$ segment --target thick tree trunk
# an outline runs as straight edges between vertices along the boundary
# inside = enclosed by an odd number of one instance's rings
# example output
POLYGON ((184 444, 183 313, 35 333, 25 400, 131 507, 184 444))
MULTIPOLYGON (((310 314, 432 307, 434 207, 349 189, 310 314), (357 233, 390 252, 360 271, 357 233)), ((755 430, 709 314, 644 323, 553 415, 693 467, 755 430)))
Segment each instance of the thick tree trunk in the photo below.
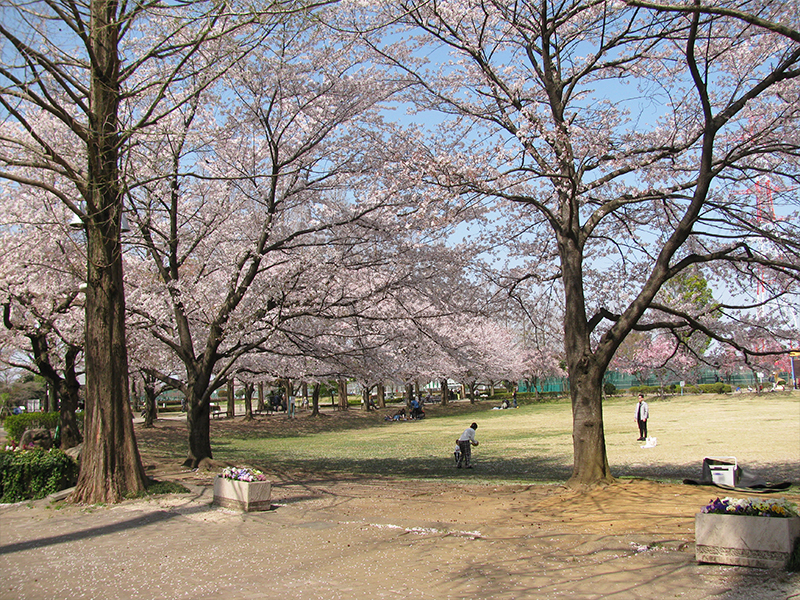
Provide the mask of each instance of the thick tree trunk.
POLYGON ((294 395, 294 386, 292 380, 288 378, 282 379, 282 384, 284 389, 285 409, 288 416, 289 414, 289 409, 290 397, 294 395))
POLYGON ((443 379, 440 381, 441 393, 441 403, 444 407, 449 403, 449 389, 447 379, 443 379))
POLYGON ((378 407, 382 409, 386 407, 385 396, 385 387, 383 383, 379 383, 377 386, 377 399, 378 407))
POLYGON ((187 399, 187 423, 189 431, 189 454, 182 465, 192 469, 197 468, 199 462, 205 458, 213 458, 210 441, 210 392, 204 387, 202 395, 198 395, 193 387, 188 387, 189 395, 187 399))
POLYGON ((72 498, 74 502, 93 504, 119 502, 128 494, 144 491, 146 481, 133 430, 132 417, 128 396, 128 377, 121 253, 119 240, 101 228, 90 226, 88 230, 89 238, 89 284, 86 295, 86 395, 85 438, 79 478, 72 498))
POLYGON ((560 250, 565 300, 564 333, 566 362, 568 367, 573 416, 573 473, 568 483, 573 486, 601 484, 613 481, 609 466, 606 452, 602 411, 602 383, 607 364, 599 364, 592 350, 583 290, 582 255, 580 248, 576 247, 573 237, 560 238, 560 250))
POLYGON ((573 417, 573 448, 574 454, 573 473, 569 481, 569 485, 591 485, 601 483, 609 483, 613 481, 608 461, 605 443, 602 404, 602 382, 604 370, 593 365, 587 368, 570 372, 570 389, 573 417))
POLYGON ((125 332, 125 307, 120 222, 123 203, 118 166, 119 155, 118 110, 120 100, 118 40, 119 24, 116 20, 117 1, 95 0, 91 4, 91 77, 89 95, 89 125, 86 150, 88 159, 86 201, 87 276, 85 333, 86 397, 85 432, 80 474, 71 501, 90 504, 121 501, 127 494, 145 491, 146 480, 134 434, 129 397, 128 365, 125 332))

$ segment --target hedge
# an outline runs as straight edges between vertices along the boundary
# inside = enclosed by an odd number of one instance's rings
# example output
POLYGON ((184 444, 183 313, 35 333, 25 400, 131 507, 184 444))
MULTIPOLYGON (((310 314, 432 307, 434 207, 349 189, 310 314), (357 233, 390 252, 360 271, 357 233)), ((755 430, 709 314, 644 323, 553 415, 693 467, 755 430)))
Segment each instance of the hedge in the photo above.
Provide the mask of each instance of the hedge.
POLYGON ((730 393, 732 390, 731 385, 721 382, 717 382, 710 384, 700 384, 698 387, 705 393, 715 393, 719 394, 726 393, 730 393))
MULTIPOLYGON (((55 430, 59 423, 60 415, 58 411, 45 413, 40 412, 24 413, 17 415, 11 415, 6 418, 3 426, 5 430, 8 440, 16 444, 21 440, 22 436, 27 429, 44 429, 55 430)), ((76 415, 79 428, 82 430, 84 413, 79 411, 76 415)))
MULTIPOLYGON (((732 391, 731 385, 721 382, 709 384, 701 384, 697 385, 691 384, 685 386, 683 392, 689 394, 716 393, 716 394, 729 393, 732 391)), ((639 393, 650 394, 660 393, 662 388, 658 386, 640 385, 642 386, 631 386, 628 390, 630 394, 635 395, 639 393)), ((664 390, 669 393, 677 393, 680 389, 678 385, 674 383, 664 386, 664 390)))
POLYGON ((4 429, 9 440, 15 443, 19 443, 24 433, 27 429, 45 429, 54 430, 57 426, 59 422, 59 412, 53 412, 45 413, 39 412, 34 412, 30 413, 23 413, 6 417, 4 424, 4 429))
POLYGON ((19 451, 0 451, 0 503, 11 503, 31 499, 39 499, 74 485, 78 474, 78 464, 61 450, 34 449, 19 451))

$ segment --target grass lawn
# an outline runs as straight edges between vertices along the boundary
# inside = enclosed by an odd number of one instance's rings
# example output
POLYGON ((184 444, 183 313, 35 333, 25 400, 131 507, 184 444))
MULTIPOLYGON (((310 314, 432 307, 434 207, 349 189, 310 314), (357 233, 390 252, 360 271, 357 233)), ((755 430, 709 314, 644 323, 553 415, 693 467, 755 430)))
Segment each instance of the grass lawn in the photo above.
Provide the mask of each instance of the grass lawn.
MULTIPOLYGON (((246 464, 274 472, 289 471, 417 478, 439 478, 500 483, 550 483, 568 480, 572 470, 571 410, 568 400, 539 404, 526 404, 515 410, 491 410, 498 402, 484 401, 474 405, 462 401, 445 407, 426 406, 427 418, 421 421, 387 422, 382 418, 396 409, 392 408, 367 414, 357 409, 313 418, 303 412, 292 422, 276 414, 247 424, 239 420, 212 422, 212 443, 215 459, 239 465, 246 464), (482 443, 472 451, 476 469, 470 472, 454 469, 452 455, 455 439, 473 420, 478 422, 477 439, 482 443)), ((641 477, 664 481, 680 481, 685 478, 699 479, 701 462, 705 456, 735 456, 741 464, 771 482, 790 481, 800 484, 800 393, 679 396, 664 399, 648 398, 651 411, 649 433, 659 441, 655 448, 642 449, 634 419, 635 398, 612 398, 604 404, 606 446, 613 474, 618 477, 641 477)))

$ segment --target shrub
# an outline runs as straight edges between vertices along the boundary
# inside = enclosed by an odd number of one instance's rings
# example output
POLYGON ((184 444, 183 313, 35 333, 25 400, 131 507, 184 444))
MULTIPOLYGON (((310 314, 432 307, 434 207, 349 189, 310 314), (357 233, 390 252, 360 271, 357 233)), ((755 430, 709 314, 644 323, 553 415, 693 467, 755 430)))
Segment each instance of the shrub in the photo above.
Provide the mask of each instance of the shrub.
POLYGON ((698 386, 705 393, 717 393, 715 394, 730 393, 731 391, 731 385, 721 382, 717 382, 710 384, 702 384, 698 386))
POLYGON ((603 385, 603 389, 606 396, 612 396, 616 393, 617 389, 615 385, 613 383, 609 382, 605 382, 603 385))
POLYGON ((34 449, 21 451, 0 451, 0 502, 5 503, 17 502, 29 499, 39 499, 73 485, 77 479, 78 467, 74 460, 59 450, 50 450, 34 449))
MULTIPOLYGON (((557 391, 548 391, 544 392, 531 392, 525 396, 528 402, 533 403, 543 403, 554 402, 564 397, 564 393, 557 391)), ((520 400, 520 396, 518 394, 518 401, 520 400)))
MULTIPOLYGON (((4 426, 8 440, 17 445, 25 431, 29 429, 44 429, 55 430, 59 423, 60 415, 58 411, 45 413, 40 412, 26 413, 8 416, 5 421, 4 426)), ((76 417, 79 428, 83 430, 84 412, 77 412, 76 417)))
POLYGON ((34 412, 32 413, 24 413, 17 415, 8 416, 5 420, 4 426, 8 439, 14 443, 18 443, 27 429, 55 429, 59 422, 59 412, 40 413, 34 412))

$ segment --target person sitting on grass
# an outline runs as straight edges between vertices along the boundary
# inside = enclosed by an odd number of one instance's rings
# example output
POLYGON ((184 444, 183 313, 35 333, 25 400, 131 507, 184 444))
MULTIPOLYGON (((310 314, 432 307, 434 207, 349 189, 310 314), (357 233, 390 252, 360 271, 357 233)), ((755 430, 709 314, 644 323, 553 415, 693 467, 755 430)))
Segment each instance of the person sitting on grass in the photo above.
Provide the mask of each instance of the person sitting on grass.
POLYGON ((406 420, 406 413, 405 408, 401 408, 401 409, 397 411, 394 415, 387 415, 384 420, 397 421, 402 420, 406 420))

